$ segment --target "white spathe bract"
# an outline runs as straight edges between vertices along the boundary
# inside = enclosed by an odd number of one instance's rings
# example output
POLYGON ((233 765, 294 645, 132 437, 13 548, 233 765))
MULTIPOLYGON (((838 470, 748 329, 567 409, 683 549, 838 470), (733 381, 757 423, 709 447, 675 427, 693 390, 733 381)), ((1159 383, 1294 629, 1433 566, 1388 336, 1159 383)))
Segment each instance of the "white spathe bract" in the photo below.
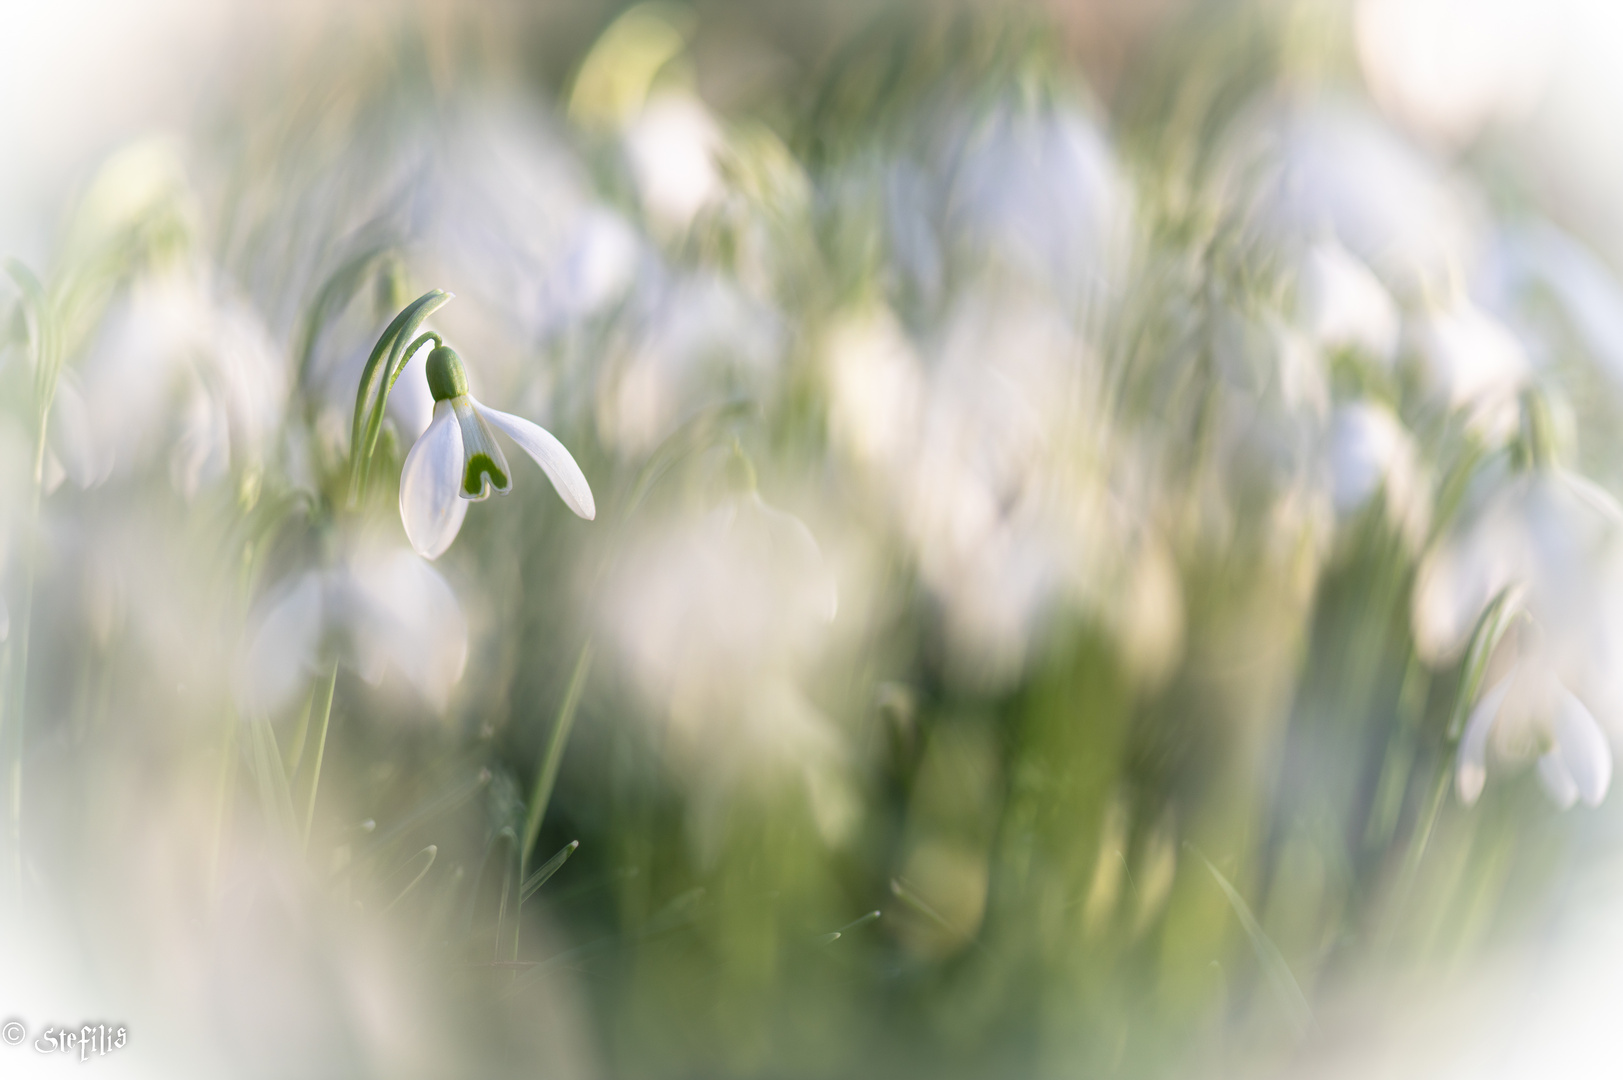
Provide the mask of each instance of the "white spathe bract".
MULTIPOLYGON (((512 439, 539 464, 567 506, 585 520, 595 519, 595 502, 586 478, 566 448, 550 433, 526 419, 491 409, 466 394, 435 403, 433 421, 409 452, 401 475, 400 510, 406 533, 414 549, 426 558, 438 558, 453 542, 465 517, 468 501, 479 501, 490 494, 488 482, 477 492, 469 495, 464 486, 467 452, 463 425, 458 423, 458 405, 473 412, 477 418, 512 439)), ((506 483, 497 486, 498 493, 505 493, 506 483)), ((505 469, 505 461, 496 462, 505 469)))
POLYGON ((377 686, 391 666, 399 671, 433 709, 442 712, 465 667, 468 653, 468 625, 451 588, 433 568, 403 548, 379 551, 360 550, 334 568, 298 573, 273 588, 256 621, 237 668, 236 699, 243 710, 270 715, 287 706, 319 671, 323 641, 332 637, 342 657, 367 681, 377 686))

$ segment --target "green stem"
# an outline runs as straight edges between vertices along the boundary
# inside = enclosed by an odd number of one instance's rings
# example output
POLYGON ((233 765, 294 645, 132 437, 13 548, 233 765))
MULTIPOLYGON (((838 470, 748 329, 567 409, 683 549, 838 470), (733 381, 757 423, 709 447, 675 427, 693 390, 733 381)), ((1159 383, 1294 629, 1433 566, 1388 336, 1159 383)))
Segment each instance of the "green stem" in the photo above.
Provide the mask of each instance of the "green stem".
MULTIPOLYGON (((540 762, 528 809, 518 860, 520 893, 515 908, 521 913, 524 896, 522 887, 529 875, 529 858, 537 838, 554 789, 562 758, 579 706, 593 658, 593 641, 589 636, 582 646, 547 746, 540 762)), ((515 917, 511 950, 512 960, 519 957, 521 920, 515 917)))
POLYGON ((219 867, 226 829, 227 817, 235 784, 237 761, 236 735, 238 720, 234 714, 229 714, 224 725, 219 750, 220 758, 215 799, 215 810, 207 870, 207 886, 206 899, 211 908, 218 895, 219 867))
POLYGON ((319 711, 312 714, 317 717, 315 745, 301 837, 301 850, 307 851, 314 815, 329 726, 338 668, 335 660, 326 683, 325 691, 318 703, 319 711))
POLYGON ((7 262, 6 269, 22 295, 24 309, 29 316, 34 358, 35 435, 27 510, 23 526, 21 591, 12 632, 9 693, 5 702, 0 747, 5 765, 5 842, 12 899, 20 904, 22 887, 22 760, 25 742, 27 681, 38 532, 49 417, 60 370, 61 359, 54 314, 43 286, 26 266, 14 259, 7 262))
MULTIPOLYGON (((423 321, 452 298, 452 294, 436 289, 424 294, 401 311, 380 336, 363 371, 358 387, 352 422, 350 475, 348 501, 352 508, 358 505, 367 481, 371 463, 381 430, 388 396, 411 354, 407 349, 407 342, 423 321)), ((424 335, 415 339, 413 351, 430 337, 424 335)))
POLYGON ((593 642, 589 636, 581 649, 548 744, 540 762, 528 811, 520 852, 521 881, 527 873, 530 854, 536 840, 555 785, 563 754, 578 709, 593 658, 593 642))

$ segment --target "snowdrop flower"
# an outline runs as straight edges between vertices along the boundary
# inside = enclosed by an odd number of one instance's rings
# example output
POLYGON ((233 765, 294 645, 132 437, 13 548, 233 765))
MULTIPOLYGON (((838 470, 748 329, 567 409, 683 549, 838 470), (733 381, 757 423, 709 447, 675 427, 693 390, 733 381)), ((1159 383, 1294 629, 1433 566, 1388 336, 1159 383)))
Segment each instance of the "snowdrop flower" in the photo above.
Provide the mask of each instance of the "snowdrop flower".
POLYGON ((1510 761, 1539 750, 1539 775, 1549 795, 1563 807, 1580 797, 1592 806, 1604 796, 1611 775, 1611 753, 1597 720, 1623 720, 1623 680, 1619 679, 1616 660, 1623 629, 1623 512, 1608 494, 1575 474, 1548 465, 1534 468, 1502 484, 1422 562, 1412 605, 1416 650, 1428 663, 1449 663, 1461 654, 1482 612, 1501 594, 1507 594, 1521 623, 1501 644, 1489 665, 1488 688, 1474 707, 1460 745, 1456 783, 1460 798, 1470 804, 1481 792, 1488 746, 1510 761))
POLYGON ((715 158, 724 143, 720 127, 697 96, 668 91, 653 97, 625 132, 626 148, 645 208, 654 224, 670 232, 681 232, 705 208, 721 196, 724 184, 715 158))
POLYGON ((1322 102, 1308 106, 1265 105, 1242 119, 1228 151, 1227 170, 1237 188, 1249 192, 1248 202, 1257 207, 1266 232, 1281 238, 1333 235, 1395 291, 1406 297, 1419 295, 1428 283, 1447 281, 1452 268, 1473 265, 1480 241, 1477 208, 1469 193, 1365 110, 1342 103, 1322 102))
POLYGON ((1506 327, 1463 297, 1448 305, 1428 311, 1411 331, 1411 346, 1423 380, 1430 391, 1451 409, 1463 410, 1472 426, 1486 434, 1506 435, 1515 422, 1517 396, 1532 372, 1523 346, 1506 327))
POLYGON ((770 795, 787 779, 801 782, 820 830, 831 843, 842 837, 852 821, 853 806, 845 777, 846 749, 835 724, 807 698, 801 682, 828 642, 838 605, 837 584, 814 537, 800 518, 767 504, 754 490, 753 479, 704 515, 677 518, 656 528, 628 552, 606 597, 604 614, 617 649, 644 698, 666 725, 668 763, 693 792, 688 824, 701 857, 712 858, 724 833, 728 806, 741 794, 770 795))
POLYGON ((1367 266, 1332 238, 1312 245, 1304 258, 1300 274, 1298 301, 1299 322, 1316 343, 1328 350, 1354 349, 1385 365, 1390 364, 1397 348, 1399 329, 1399 310, 1388 292, 1367 266))
POLYGON ((1411 545, 1419 548, 1429 524, 1430 507, 1429 494, 1422 476, 1418 450, 1399 420, 1386 406, 1364 400, 1338 406, 1331 417, 1328 452, 1332 501, 1337 512, 1344 517, 1359 511, 1378 493, 1383 493, 1387 516, 1411 545))
POLYGON ((766 398, 774 391, 773 379, 780 372, 786 340, 782 318, 774 309, 750 297, 731 279, 709 272, 651 278, 639 288, 637 331, 625 351, 599 372, 597 391, 597 425, 604 441, 628 458, 649 453, 697 411, 743 393, 766 398))
POLYGON ((1109 279, 1127 240, 1134 209, 1129 188, 1120 173, 1112 150, 1099 128, 1082 113, 1063 107, 1032 109, 1007 106, 994 110, 984 123, 963 130, 952 143, 947 160, 959 163, 946 199, 947 220, 972 248, 966 255, 977 262, 989 254, 1067 297, 1113 285, 1109 279))
POLYGON ((94 486, 120 470, 133 469, 161 445, 169 450, 169 469, 175 487, 189 498, 236 466, 262 461, 280 428, 288 392, 285 359, 257 314, 246 305, 218 293, 203 272, 164 275, 141 279, 110 309, 78 377, 62 381, 52 417, 63 429, 54 446, 66 472, 79 486, 94 486))
POLYGON ((437 712, 444 709, 452 688, 460 680, 468 654, 468 627, 452 589, 433 568, 409 552, 399 548, 380 551, 358 550, 331 569, 311 570, 289 577, 271 590, 237 664, 236 699, 244 710, 271 714, 287 706, 322 666, 322 646, 336 636, 344 659, 369 683, 379 685, 389 667, 395 667, 437 712))
POLYGON ((1463 145, 1494 121, 1520 119, 1536 105, 1549 78, 1555 53, 1558 8, 1517 0, 1363 0, 1356 7, 1355 30, 1360 63, 1374 93, 1384 108, 1418 130, 1450 145, 1463 145))
POLYGON ((1494 660, 1503 666, 1508 658, 1509 670, 1494 680, 1472 711, 1457 753, 1456 791, 1463 804, 1474 804, 1486 782, 1487 750, 1492 743, 1499 757, 1513 761, 1538 753, 1536 771, 1542 787, 1555 805, 1564 810, 1580 799, 1591 808, 1601 803, 1609 786, 1613 765, 1611 751, 1604 732, 1583 702, 1562 683, 1537 624, 1525 620, 1514 626, 1500 645, 1494 660))
POLYGON ((595 501, 584 475, 565 447, 551 434, 530 421, 486 407, 469 394, 463 363, 453 350, 440 344, 428 355, 425 374, 435 403, 432 423, 409 451, 402 473, 399 498, 402 521, 413 548, 426 558, 435 559, 449 547, 460 529, 469 502, 510 491, 509 466, 494 436, 497 429, 512 439, 539 464, 569 508, 587 521, 595 517, 595 501))

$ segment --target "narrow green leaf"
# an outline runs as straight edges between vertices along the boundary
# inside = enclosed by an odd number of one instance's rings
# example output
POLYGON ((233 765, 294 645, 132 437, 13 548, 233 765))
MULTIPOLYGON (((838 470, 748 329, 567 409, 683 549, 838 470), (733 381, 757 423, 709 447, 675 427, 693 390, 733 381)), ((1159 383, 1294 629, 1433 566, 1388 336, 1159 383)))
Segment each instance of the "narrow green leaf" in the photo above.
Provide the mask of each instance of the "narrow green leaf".
POLYGON ((564 751, 580 702, 591 666, 593 653, 592 639, 588 637, 581 649, 548 743, 538 767, 535 785, 528 809, 521 848, 521 866, 526 866, 529 855, 536 841, 554 788, 564 751))
POLYGON ((407 344, 423 320, 452 299, 452 294, 434 288, 402 310, 383 332, 369 357, 359 382, 352 421, 349 502, 352 507, 357 504, 367 479, 371 461, 382 425, 389 390, 407 344))
POLYGON ((571 841, 524 881, 520 896, 520 903, 525 902, 549 880, 564 864, 579 846, 579 840, 571 841))
POLYGON ((403 899, 410 894, 429 872, 437 856, 437 845, 431 844, 418 852, 409 860, 402 869, 409 869, 417 860, 422 859, 426 856, 426 860, 413 878, 385 907, 381 909, 380 914, 385 914, 393 908, 403 899))
POLYGON ((1240 894, 1215 865, 1194 847, 1189 845, 1203 861, 1229 902, 1248 937, 1271 988, 1288 1020, 1299 1037, 1315 1029, 1316 1023, 1306 998, 1279 950, 1268 937, 1240 894))

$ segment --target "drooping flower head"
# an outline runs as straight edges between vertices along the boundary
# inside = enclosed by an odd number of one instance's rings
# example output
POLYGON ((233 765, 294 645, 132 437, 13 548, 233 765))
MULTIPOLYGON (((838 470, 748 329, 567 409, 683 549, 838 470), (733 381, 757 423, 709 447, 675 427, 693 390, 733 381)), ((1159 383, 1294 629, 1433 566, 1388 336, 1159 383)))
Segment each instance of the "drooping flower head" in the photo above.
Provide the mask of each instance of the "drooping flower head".
POLYGON ((432 423, 409 452, 401 476, 400 507, 403 524, 414 549, 426 558, 435 559, 449 547, 459 531, 469 503, 511 490, 509 465, 494 436, 497 429, 516 441, 541 467, 569 508, 587 521, 595 518, 595 504, 588 482, 567 449, 550 433, 530 421, 483 406, 469 394, 465 369, 456 351, 438 344, 428 356, 425 374, 435 403, 432 423))

